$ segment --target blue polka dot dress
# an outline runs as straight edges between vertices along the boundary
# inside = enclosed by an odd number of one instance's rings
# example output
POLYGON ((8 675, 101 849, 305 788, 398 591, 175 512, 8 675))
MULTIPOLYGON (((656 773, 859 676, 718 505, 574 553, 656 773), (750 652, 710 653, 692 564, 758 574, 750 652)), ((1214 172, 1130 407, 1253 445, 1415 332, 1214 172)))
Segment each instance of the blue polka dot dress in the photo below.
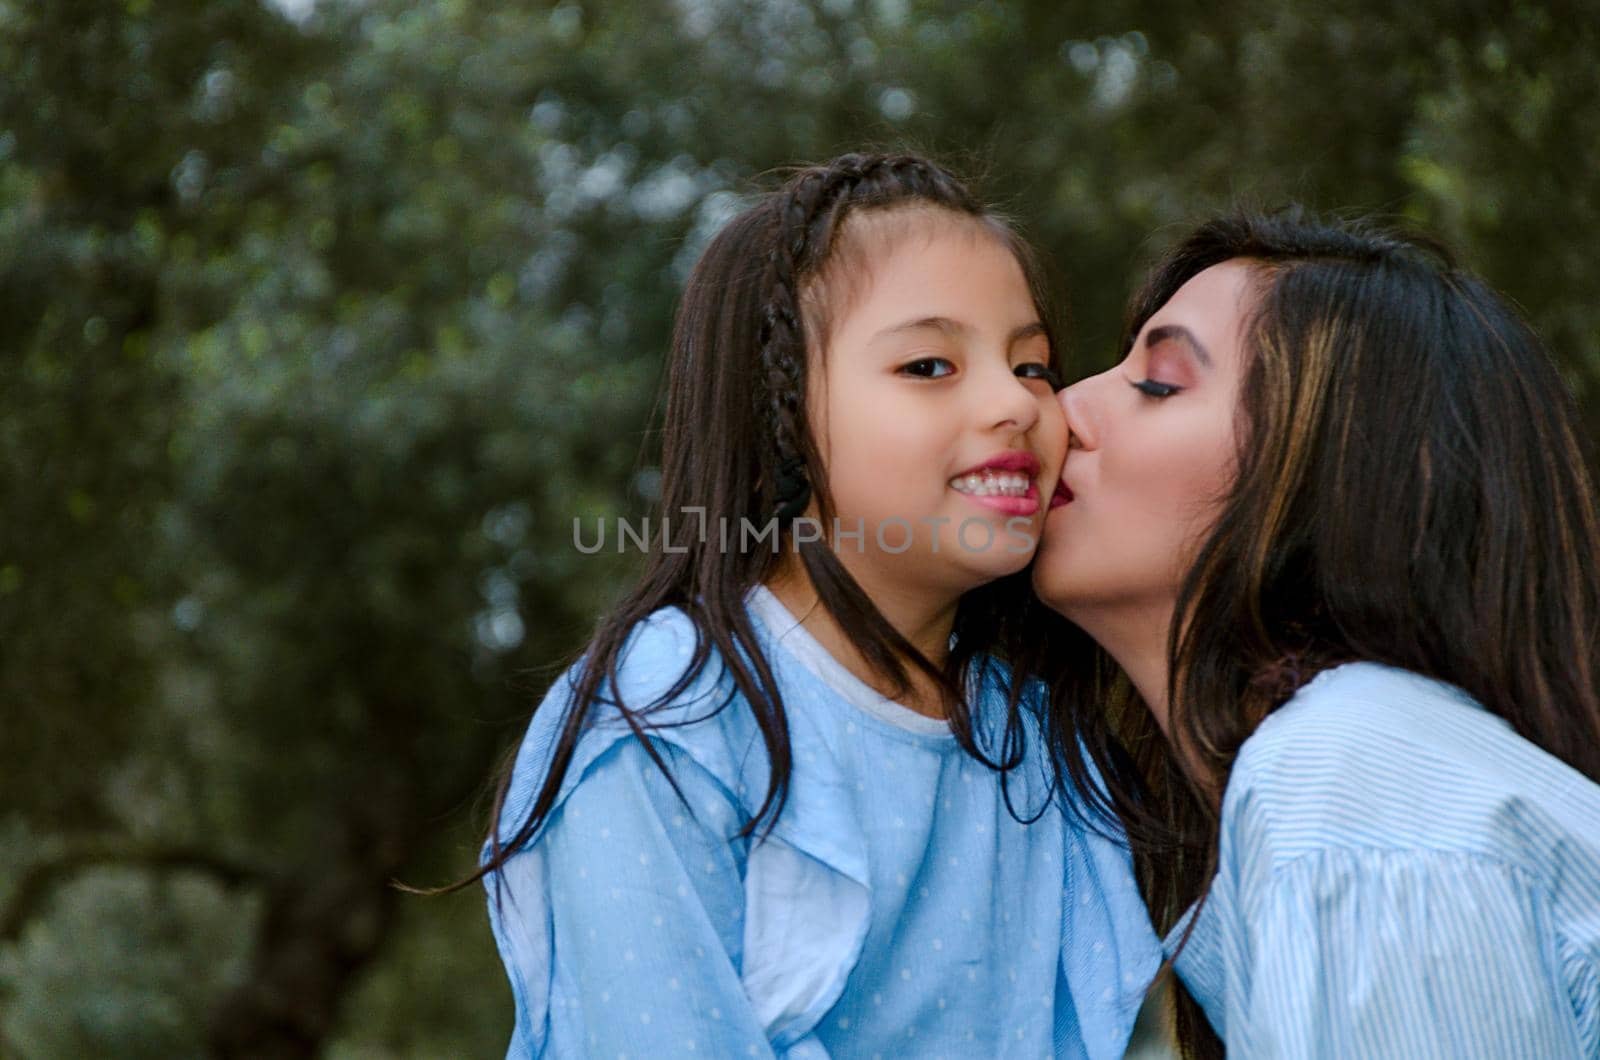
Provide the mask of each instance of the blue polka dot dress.
MULTIPOLYGON (((555 808, 534 842, 488 878, 490 920, 516 999, 509 1057, 976 1057, 1121 1057, 1161 951, 1136 890, 1126 849, 1086 827, 1049 782, 1047 752, 1027 711, 1026 758, 1006 780, 962 750, 945 725, 884 698, 836 662, 764 588, 747 601, 763 647, 784 695, 794 760, 787 806, 765 840, 737 836, 767 791, 767 761, 756 722, 714 659, 693 685, 656 713, 649 739, 677 782, 677 792, 624 724, 602 712, 581 739, 555 808)), ((616 691, 634 708, 654 701, 683 674, 696 632, 683 612, 666 609, 640 626, 625 649, 616 691)), ((572 687, 568 673, 538 709, 522 746, 500 824, 507 833, 523 820, 544 778, 572 687)), ((1006 691, 1000 668, 989 666, 974 696, 979 729, 1003 723, 1006 691)))

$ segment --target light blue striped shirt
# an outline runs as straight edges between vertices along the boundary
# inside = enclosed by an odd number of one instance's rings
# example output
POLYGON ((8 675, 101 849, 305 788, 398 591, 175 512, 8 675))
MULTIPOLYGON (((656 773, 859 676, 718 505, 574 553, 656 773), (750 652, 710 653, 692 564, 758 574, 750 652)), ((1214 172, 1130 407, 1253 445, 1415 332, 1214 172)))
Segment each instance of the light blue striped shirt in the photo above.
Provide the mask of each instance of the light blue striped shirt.
MULTIPOLYGON (((1243 746, 1226 789, 1222 810, 1219 869, 1176 968, 1235 1057, 1600 1057, 1600 787, 1523 738, 1457 688, 1375 663, 1350 663, 1322 673, 1262 724, 1243 746)), ((1167 940, 1169 951, 1183 934, 1182 922, 1167 940)))

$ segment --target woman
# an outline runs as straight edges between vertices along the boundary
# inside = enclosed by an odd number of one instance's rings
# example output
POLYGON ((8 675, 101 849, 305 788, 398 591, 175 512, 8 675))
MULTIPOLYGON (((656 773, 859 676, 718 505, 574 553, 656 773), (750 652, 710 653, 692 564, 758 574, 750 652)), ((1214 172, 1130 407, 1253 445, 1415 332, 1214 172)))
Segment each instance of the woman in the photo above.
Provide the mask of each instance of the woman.
POLYGON ((1071 438, 1060 493, 1071 500, 1050 514, 1034 574, 1039 596, 1064 618, 1033 663, 1053 672, 1058 759, 1082 787, 1092 759, 1108 781, 1099 808, 1127 821, 1143 886, 1182 981, 1211 1024, 1180 1005, 1179 1031, 1189 1052, 1255 1056, 1600 1056, 1600 531, 1572 403, 1544 348, 1504 301, 1432 246, 1358 225, 1317 223, 1291 212, 1209 222, 1164 259, 1134 304, 1123 363, 1062 392, 1071 438))

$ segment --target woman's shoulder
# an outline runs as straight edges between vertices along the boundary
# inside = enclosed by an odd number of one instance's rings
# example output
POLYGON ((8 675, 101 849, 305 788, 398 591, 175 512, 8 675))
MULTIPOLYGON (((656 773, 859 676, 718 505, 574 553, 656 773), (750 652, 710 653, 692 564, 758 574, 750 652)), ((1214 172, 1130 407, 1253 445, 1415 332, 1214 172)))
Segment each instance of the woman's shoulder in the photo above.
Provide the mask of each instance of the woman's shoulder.
POLYGON ((1317 761, 1326 758, 1345 768, 1363 761, 1377 768, 1404 764, 1400 758, 1383 752, 1395 743, 1425 745, 1441 757, 1468 753, 1472 741, 1440 741, 1440 737, 1466 728, 1479 743, 1514 735, 1504 721, 1486 710, 1458 687, 1416 673, 1372 662, 1350 662, 1322 671, 1262 722, 1241 747, 1234 770, 1250 774, 1275 771, 1287 760, 1320 776, 1317 761))
POLYGON ((1263 722, 1241 748, 1227 786, 1223 808, 1223 832, 1278 861, 1329 849, 1399 852, 1453 853, 1498 858, 1541 873, 1556 866, 1567 851, 1582 848, 1600 867, 1600 786, 1516 733, 1509 724, 1454 686, 1419 674, 1369 662, 1355 662, 1324 671, 1263 722))

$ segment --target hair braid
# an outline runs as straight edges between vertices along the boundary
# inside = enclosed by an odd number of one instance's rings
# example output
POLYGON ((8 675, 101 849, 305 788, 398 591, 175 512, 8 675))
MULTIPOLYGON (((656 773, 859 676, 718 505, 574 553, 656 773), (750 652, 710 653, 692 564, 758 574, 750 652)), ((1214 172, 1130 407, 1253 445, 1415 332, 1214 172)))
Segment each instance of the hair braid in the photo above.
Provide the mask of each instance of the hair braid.
POLYGON ((802 285, 807 274, 829 256, 835 236, 850 209, 921 200, 959 213, 982 215, 982 205, 949 173, 917 156, 848 154, 825 165, 801 169, 772 201, 774 232, 762 282, 766 293, 760 336, 764 404, 771 442, 767 460, 773 472, 768 477, 769 505, 784 522, 802 513, 810 498, 813 449, 803 413, 807 362, 806 339, 800 305, 802 285))

